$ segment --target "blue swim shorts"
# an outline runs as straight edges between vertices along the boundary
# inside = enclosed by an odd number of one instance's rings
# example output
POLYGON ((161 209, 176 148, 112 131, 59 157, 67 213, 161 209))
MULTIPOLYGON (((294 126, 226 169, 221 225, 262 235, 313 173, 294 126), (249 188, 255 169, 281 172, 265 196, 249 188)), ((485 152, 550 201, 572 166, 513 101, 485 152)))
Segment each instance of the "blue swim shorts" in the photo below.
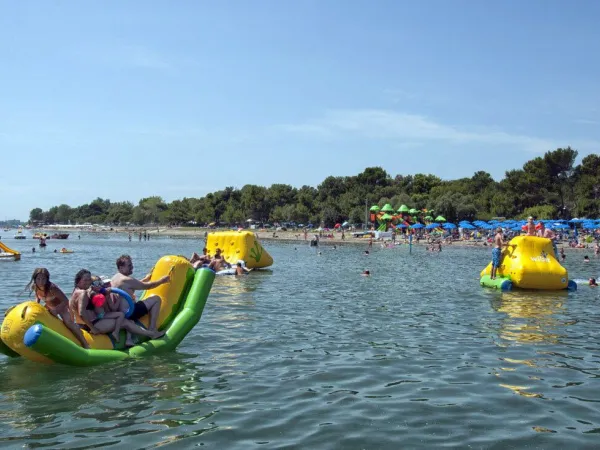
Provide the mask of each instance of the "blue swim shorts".
POLYGON ((501 253, 501 249, 497 248, 494 248, 492 251, 492 265, 496 267, 497 269, 500 265, 501 253))

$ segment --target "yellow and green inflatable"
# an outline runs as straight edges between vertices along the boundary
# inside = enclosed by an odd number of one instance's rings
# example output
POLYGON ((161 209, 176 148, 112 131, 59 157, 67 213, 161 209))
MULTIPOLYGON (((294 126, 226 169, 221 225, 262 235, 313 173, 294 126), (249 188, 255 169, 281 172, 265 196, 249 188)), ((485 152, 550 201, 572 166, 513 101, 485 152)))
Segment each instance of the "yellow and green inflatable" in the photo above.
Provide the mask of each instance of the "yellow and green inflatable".
MULTIPOLYGON (((7 311, 0 332, 0 351, 9 357, 22 356, 33 361, 44 363, 59 363, 78 366, 91 366, 132 357, 139 357, 166 351, 173 351, 199 320, 207 300, 215 275, 211 269, 202 268, 195 271, 187 259, 179 256, 165 256, 158 261, 153 270, 151 279, 155 280, 167 274, 171 273, 171 281, 145 292, 145 296, 158 295, 162 302, 158 320, 159 330, 166 330, 166 334, 161 338, 144 342, 127 350, 125 346, 125 332, 121 331, 121 339, 117 342, 111 340, 108 335, 92 335, 83 331, 85 337, 91 349, 84 349, 63 322, 53 316, 40 304, 30 301, 24 302, 7 311)), ((148 327, 148 317, 144 316, 140 321, 142 325, 148 327)))
POLYGON ((509 290, 515 287, 523 289, 542 290, 561 290, 565 289, 576 290, 577 286, 575 282, 568 279, 568 271, 557 261, 551 239, 532 236, 517 236, 510 241, 506 249, 502 251, 500 266, 497 271, 496 277, 493 281, 490 276, 492 266, 491 262, 481 273, 480 284, 487 287, 491 287, 503 290, 509 290))
POLYGON ((207 235, 206 245, 209 255, 214 256, 217 248, 220 248, 226 261, 231 264, 235 264, 242 259, 248 268, 264 268, 273 265, 273 259, 269 253, 263 248, 255 234, 249 231, 224 231, 222 232, 214 232, 207 235))

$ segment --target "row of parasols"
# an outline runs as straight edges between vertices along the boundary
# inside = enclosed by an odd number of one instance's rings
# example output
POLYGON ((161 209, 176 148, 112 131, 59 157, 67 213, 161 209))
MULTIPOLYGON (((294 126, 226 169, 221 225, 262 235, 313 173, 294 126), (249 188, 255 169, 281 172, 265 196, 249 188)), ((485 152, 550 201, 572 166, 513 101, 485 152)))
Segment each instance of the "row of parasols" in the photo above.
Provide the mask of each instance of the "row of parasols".
MULTIPOLYGON (((383 221, 387 221, 395 219, 394 214, 398 213, 404 216, 408 215, 412 216, 426 214, 423 218, 425 221, 446 222, 446 220, 443 216, 439 215, 434 218, 431 214, 434 210, 425 211, 421 211, 413 208, 409 208, 405 205, 400 206, 396 212, 392 206, 388 203, 381 208, 377 205, 373 205, 370 209, 370 213, 385 213, 379 217, 378 216, 378 220, 383 221)), ((437 226, 432 228, 435 228, 439 226, 437 223, 437 226)))

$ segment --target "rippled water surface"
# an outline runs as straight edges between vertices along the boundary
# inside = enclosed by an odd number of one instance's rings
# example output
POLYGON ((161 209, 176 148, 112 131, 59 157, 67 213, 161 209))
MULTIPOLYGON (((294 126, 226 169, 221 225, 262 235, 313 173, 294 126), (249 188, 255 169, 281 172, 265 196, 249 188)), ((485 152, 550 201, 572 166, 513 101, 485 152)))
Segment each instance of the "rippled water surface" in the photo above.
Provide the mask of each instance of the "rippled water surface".
MULTIPOLYGON (((190 448, 198 446, 233 449, 264 448, 389 449, 419 447, 522 448, 597 447, 600 428, 600 336, 599 291, 582 285, 576 293, 497 292, 479 288, 478 273, 489 262, 489 249, 448 247, 441 253, 428 253, 422 248, 373 249, 367 257, 362 246, 322 247, 320 255, 303 243, 263 243, 276 261, 271 270, 254 272, 243 278, 217 277, 200 323, 172 355, 89 368, 38 365, 21 359, 0 358, 0 447, 95 448, 190 448), (373 277, 359 276, 363 269, 371 269, 373 277)), ((0 305, 2 309, 24 298, 23 289, 35 267, 47 266, 54 280, 69 294, 75 272, 84 266, 99 274, 113 274, 116 257, 125 252, 133 255, 136 275, 142 277, 162 254, 188 254, 202 248, 202 240, 160 238, 146 242, 128 242, 125 236, 82 235, 82 240, 49 241, 48 250, 31 254, 32 240, 4 239, 5 244, 25 251, 21 262, 0 261, 0 305), (75 254, 53 254, 52 249, 67 245, 75 254)), ((566 264, 572 279, 599 275, 600 261, 589 252, 592 262, 584 265, 582 252, 569 252, 566 264)))

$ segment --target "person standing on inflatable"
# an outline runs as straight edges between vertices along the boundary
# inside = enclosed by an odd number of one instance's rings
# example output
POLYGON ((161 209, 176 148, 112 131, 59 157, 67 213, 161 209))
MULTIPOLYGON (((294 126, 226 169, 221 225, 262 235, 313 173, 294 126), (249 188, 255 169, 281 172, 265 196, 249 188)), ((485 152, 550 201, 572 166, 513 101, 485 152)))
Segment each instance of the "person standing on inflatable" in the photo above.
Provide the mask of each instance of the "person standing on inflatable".
POLYGON ((550 229, 545 227, 544 223, 540 221, 539 225, 539 229, 537 233, 538 237, 541 237, 550 239, 552 243, 555 255, 555 257, 558 261, 558 250, 556 242, 556 236, 554 232, 550 229))
MULTIPOLYGON (((116 264, 118 271, 111 279, 111 287, 125 290, 133 299, 135 290, 146 290, 154 288, 170 281, 170 275, 166 275, 158 280, 149 282, 150 274, 141 280, 138 280, 131 276, 133 272, 133 264, 130 255, 122 255, 116 260, 116 264)), ((157 332, 157 322, 161 305, 161 298, 155 294, 146 298, 142 301, 135 302, 133 314, 129 317, 129 320, 135 321, 146 315, 149 315, 149 331, 157 332)), ((124 311, 130 307, 127 302, 121 301, 119 310, 124 311)))
POLYGON ((526 226, 525 224, 526 230, 526 235, 529 236, 536 236, 537 232, 534 221, 532 216, 529 216, 527 222, 526 226))
POLYGON ((501 258, 502 248, 505 244, 503 240, 503 235, 502 228, 498 227, 496 230, 496 234, 494 238, 494 243, 495 245, 492 251, 492 264, 491 275, 490 277, 492 280, 496 278, 496 272, 499 267, 501 262, 501 258))

